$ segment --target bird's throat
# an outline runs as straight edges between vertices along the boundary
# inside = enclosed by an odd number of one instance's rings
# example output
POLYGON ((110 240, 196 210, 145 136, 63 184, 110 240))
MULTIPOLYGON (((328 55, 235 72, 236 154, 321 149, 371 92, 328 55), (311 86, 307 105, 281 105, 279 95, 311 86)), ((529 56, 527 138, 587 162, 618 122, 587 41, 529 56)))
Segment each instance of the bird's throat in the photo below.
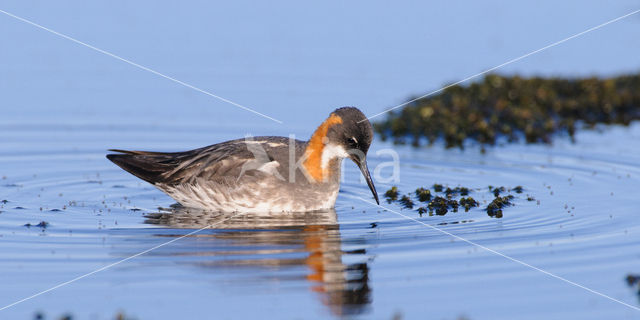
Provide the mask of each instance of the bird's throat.
POLYGON ((333 152, 327 144, 327 134, 330 127, 334 125, 342 123, 342 117, 332 113, 314 132, 309 141, 305 152, 306 158, 303 163, 303 165, 309 176, 317 182, 325 181, 331 174, 329 165, 327 164, 329 161, 327 152, 333 152))

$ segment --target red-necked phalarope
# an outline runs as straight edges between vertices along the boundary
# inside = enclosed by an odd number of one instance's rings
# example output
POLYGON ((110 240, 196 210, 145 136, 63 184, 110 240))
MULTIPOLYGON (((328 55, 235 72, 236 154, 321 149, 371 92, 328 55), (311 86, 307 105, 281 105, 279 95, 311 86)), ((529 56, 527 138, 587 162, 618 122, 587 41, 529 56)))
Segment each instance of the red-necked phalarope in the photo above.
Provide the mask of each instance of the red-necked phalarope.
POLYGON ((224 212, 296 212, 323 210, 334 208, 340 184, 341 166, 343 158, 349 158, 357 164, 377 202, 378 196, 367 167, 366 156, 373 137, 371 124, 359 109, 352 107, 343 107, 335 110, 315 131, 308 142, 281 137, 255 137, 233 140, 185 152, 166 153, 139 151, 111 150, 120 154, 108 154, 107 158, 128 172, 152 184, 185 206, 224 212))

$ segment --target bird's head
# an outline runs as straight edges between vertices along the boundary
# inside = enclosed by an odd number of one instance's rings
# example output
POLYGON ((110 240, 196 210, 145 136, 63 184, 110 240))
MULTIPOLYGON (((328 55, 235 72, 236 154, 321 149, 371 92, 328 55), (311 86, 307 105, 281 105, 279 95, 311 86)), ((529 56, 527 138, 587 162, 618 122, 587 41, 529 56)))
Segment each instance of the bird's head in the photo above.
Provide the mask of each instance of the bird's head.
POLYGON ((370 189, 377 203, 379 203, 378 196, 369 171, 367 165, 367 154, 373 138, 373 130, 371 124, 363 113, 358 109, 354 107, 345 107, 334 110, 326 121, 333 121, 332 125, 328 126, 324 143, 325 152, 346 158, 350 158, 359 168, 365 178, 370 189))

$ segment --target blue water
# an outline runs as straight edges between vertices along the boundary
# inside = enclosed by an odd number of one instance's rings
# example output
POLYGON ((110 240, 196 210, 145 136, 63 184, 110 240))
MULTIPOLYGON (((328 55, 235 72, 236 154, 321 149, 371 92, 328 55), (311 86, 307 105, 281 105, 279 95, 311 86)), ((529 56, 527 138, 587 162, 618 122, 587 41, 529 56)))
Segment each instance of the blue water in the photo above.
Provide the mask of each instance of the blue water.
MULTIPOLYGON (((276 123, 0 14, 0 113, 0 199, 9 201, 0 205, 0 308, 210 224, 215 226, 1 311, 1 319, 32 319, 38 311, 53 320, 70 313, 77 319, 112 319, 117 312, 141 319, 176 318, 244 318, 271 315, 281 318, 319 318, 349 316, 366 318, 503 319, 577 318, 584 319, 639 319, 640 312, 365 202, 372 199, 355 166, 345 164, 345 178, 335 211, 305 217, 231 217, 205 213, 163 210, 174 202, 151 186, 127 174, 104 158, 107 149, 185 150, 251 134, 295 135, 304 140, 334 107, 357 104, 366 114, 375 114, 409 97, 463 78, 633 10, 635 2, 490 3, 441 3, 390 5, 360 2, 304 7, 297 3, 235 4, 187 3, 38 3, 5 0, 0 8, 284 121, 276 123), (41 221, 49 222, 48 228, 31 227, 41 221)), ((635 307, 640 307, 637 293, 624 283, 626 274, 640 272, 637 191, 640 174, 640 125, 608 127, 578 133, 576 145, 561 136, 553 146, 508 145, 491 148, 483 155, 475 146, 464 151, 387 145, 376 139, 370 152, 370 169, 391 159, 377 151, 391 148, 400 155, 400 181, 376 184, 380 193, 395 184, 405 193, 436 182, 478 188, 472 195, 484 205, 493 198, 486 190, 487 185, 524 186, 526 190, 500 219, 491 218, 480 208, 433 218, 386 203, 382 206, 570 280, 635 307), (540 201, 525 201, 526 193, 540 201)), ((556 75, 607 75, 638 70, 638 17, 631 17, 504 68, 505 73, 556 75)))

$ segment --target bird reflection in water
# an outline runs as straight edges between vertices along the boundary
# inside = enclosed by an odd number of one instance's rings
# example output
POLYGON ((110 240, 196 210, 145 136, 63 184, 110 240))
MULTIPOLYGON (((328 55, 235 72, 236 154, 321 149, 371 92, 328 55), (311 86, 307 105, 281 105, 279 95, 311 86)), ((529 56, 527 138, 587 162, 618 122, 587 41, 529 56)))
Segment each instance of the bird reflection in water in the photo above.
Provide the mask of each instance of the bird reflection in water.
MULTIPOLYGON (((145 223, 173 228, 199 229, 212 224, 215 232, 200 233, 190 236, 202 240, 212 240, 210 244, 199 243, 191 252, 180 251, 180 255, 207 256, 224 256, 225 259, 198 260, 197 264, 205 267, 216 268, 232 267, 285 268, 306 266, 308 271, 305 280, 310 282, 312 290, 318 293, 322 302, 336 315, 344 315, 359 314, 365 312, 371 302, 371 290, 368 283, 368 259, 365 249, 342 251, 342 241, 335 211, 303 213, 256 214, 244 213, 239 214, 211 212, 177 206, 169 209, 147 214, 145 223), (344 264, 343 257, 348 255, 359 263, 344 264)), ((301 280, 284 273, 276 280, 301 280)))

